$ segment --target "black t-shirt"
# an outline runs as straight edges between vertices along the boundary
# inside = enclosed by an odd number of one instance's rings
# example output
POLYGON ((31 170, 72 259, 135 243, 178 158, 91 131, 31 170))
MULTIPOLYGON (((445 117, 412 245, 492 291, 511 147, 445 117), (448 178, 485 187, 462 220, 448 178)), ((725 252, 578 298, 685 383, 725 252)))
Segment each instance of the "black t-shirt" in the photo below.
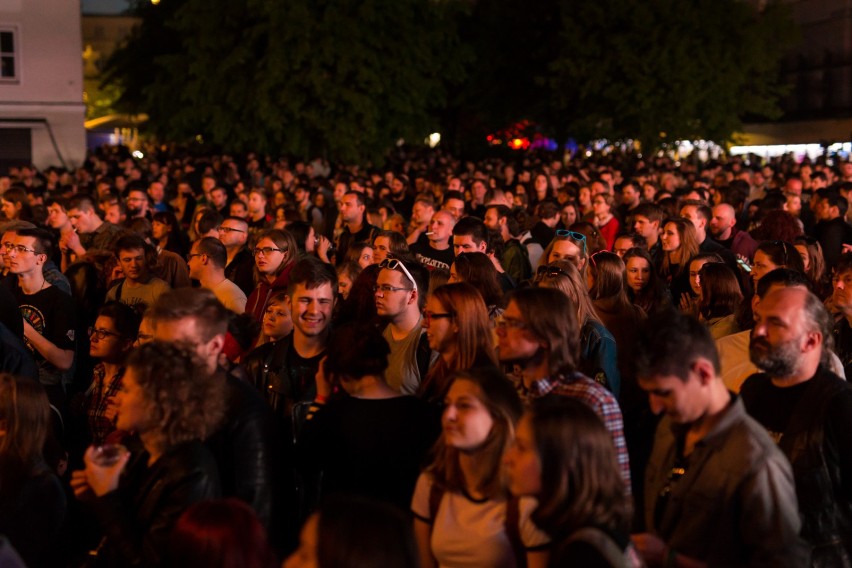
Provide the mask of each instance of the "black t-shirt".
MULTIPOLYGON (((32 325, 35 330, 60 349, 67 350, 74 350, 76 323, 74 304, 72 298, 55 286, 50 286, 30 295, 25 294, 17 284, 13 291, 22 316, 32 325)), ((70 378, 71 371, 61 371, 43 357, 32 345, 29 341, 25 340, 33 355, 39 370, 39 380, 46 385, 57 385, 70 378)))
POLYGON ((411 247, 411 251, 417 260, 431 271, 437 269, 444 269, 449 270, 455 258, 453 247, 449 245, 448 249, 440 250, 435 249, 428 245, 428 239, 424 245, 419 241, 411 247))
MULTIPOLYGON (((775 386, 765 374, 759 373, 748 378, 742 386, 740 394, 749 414, 766 428, 771 437, 777 442, 781 440, 796 411, 805 412, 814 410, 797 408, 798 403, 815 383, 813 379, 793 386, 784 388, 775 386)), ((852 500, 852 387, 844 389, 833 397, 827 405, 825 420, 825 446, 828 458, 834 458, 839 462, 843 484, 843 492, 852 500)), ((824 372, 839 381, 838 377, 819 367, 816 377, 824 372)))

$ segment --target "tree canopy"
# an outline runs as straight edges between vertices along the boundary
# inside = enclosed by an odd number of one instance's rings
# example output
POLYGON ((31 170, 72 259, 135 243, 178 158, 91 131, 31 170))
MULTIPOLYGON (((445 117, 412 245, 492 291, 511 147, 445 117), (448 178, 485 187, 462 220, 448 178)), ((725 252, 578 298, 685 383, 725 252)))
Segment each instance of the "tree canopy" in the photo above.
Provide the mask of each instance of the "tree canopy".
POLYGON ((107 82, 123 89, 119 107, 128 112, 147 112, 154 135, 179 142, 201 136, 205 142, 227 151, 254 151, 302 156, 323 155, 334 160, 361 162, 378 159, 399 138, 418 141, 438 130, 459 149, 482 143, 485 135, 526 118, 555 139, 634 138, 651 148, 679 139, 729 140, 746 116, 776 117, 782 88, 778 81, 777 64, 796 32, 782 3, 771 2, 761 10, 742 0, 646 0, 637 3, 620 0, 542 0, 525 4, 510 0, 187 0, 165 0, 154 6, 142 1, 134 9, 143 19, 126 46, 116 52, 107 65, 107 82))

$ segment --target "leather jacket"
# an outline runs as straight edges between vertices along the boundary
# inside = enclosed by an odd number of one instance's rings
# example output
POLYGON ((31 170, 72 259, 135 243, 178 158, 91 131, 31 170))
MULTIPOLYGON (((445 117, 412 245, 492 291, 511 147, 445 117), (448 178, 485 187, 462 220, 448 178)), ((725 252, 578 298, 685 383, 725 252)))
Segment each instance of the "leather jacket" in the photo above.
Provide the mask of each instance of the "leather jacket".
POLYGON ((167 554, 168 540, 174 524, 185 509, 194 503, 220 496, 220 485, 216 464, 209 452, 200 441, 190 441, 175 446, 166 451, 151 467, 147 465, 148 454, 143 451, 136 455, 123 475, 118 489, 96 499, 93 503, 93 509, 105 533, 105 541, 98 554, 97 566, 161 566, 167 554))

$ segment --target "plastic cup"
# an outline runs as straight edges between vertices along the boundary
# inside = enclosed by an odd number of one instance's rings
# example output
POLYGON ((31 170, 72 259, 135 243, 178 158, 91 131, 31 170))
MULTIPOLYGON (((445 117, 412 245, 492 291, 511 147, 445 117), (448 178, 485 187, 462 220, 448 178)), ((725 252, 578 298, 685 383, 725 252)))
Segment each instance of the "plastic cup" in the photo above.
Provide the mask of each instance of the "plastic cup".
POLYGON ((108 467, 114 465, 120 460, 122 456, 128 452, 127 448, 120 444, 103 444, 105 445, 96 446, 91 456, 92 462, 96 465, 103 467, 108 467))

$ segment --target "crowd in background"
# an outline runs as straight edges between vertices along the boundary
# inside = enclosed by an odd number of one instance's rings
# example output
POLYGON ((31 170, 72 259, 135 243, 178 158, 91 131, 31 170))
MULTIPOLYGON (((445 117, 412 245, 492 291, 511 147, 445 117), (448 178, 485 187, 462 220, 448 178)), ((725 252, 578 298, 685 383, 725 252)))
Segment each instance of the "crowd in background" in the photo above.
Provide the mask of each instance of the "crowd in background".
MULTIPOLYGON (((803 418, 780 423, 758 380, 807 375, 845 378, 852 368, 852 161, 740 158, 704 162, 624 153, 529 154, 464 162, 437 150, 399 150, 382 169, 221 154, 201 157, 157 150, 138 160, 120 148, 99 150, 75 171, 13 167, 0 174, 0 279, 0 536, 0 557, 17 554, 27 566, 285 566, 590 566, 811 565, 852 565, 852 412, 845 383, 829 382, 803 418), (724 420, 745 426, 730 460, 751 474, 725 487, 726 469, 710 487, 690 480, 692 493, 677 495, 678 481, 724 420), (826 415, 823 492, 837 510, 809 513, 804 468, 816 467, 784 443, 826 415), (820 339, 811 350, 805 332, 783 340, 773 335, 788 314, 820 339), (701 545, 687 533, 695 518, 717 528, 701 545), (808 296, 778 300, 780 288, 801 288, 808 296), (672 424, 690 427, 700 439, 680 438, 672 424), (659 386, 672 376, 695 390, 659 386), (716 500, 721 511, 700 512, 716 500)), ((798 416, 791 398, 784 415, 798 416)))

